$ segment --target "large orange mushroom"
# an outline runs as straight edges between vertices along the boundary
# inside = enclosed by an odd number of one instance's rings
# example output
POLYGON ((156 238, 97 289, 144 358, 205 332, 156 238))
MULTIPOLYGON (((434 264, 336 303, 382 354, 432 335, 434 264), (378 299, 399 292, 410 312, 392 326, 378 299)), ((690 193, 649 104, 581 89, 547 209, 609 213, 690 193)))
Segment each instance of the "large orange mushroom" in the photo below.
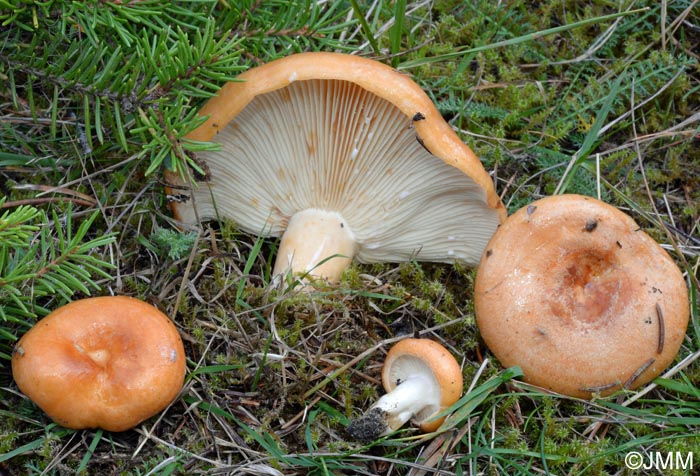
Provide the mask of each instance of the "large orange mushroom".
POLYGON ((340 53, 301 53, 248 70, 234 82, 227 83, 199 112, 208 119, 186 138, 219 143, 221 150, 196 154, 208 173, 206 179, 192 189, 173 174, 167 174, 175 217, 184 225, 193 225, 202 220, 221 217, 233 219, 242 229, 258 235, 282 237, 273 275, 290 271, 336 281, 354 257, 361 262, 397 262, 415 259, 424 261, 477 263, 486 242, 506 214, 490 177, 470 148, 461 141, 424 92, 409 77, 377 61, 340 53))
POLYGON ((650 381, 672 363, 684 339, 689 317, 688 291, 682 273, 666 251, 638 226, 633 219, 615 207, 593 198, 576 195, 560 195, 538 200, 511 215, 488 243, 478 269, 475 287, 475 308, 478 327, 486 343, 504 366, 520 366, 527 382, 570 396, 588 398, 597 395, 605 396, 621 389, 633 389, 650 381))
POLYGON ((73 429, 100 428, 110 431, 124 431, 159 412, 172 402, 181 389, 185 373, 185 357, 183 344, 175 327, 170 319, 153 306, 134 298, 120 296, 91 298, 75 301, 57 309, 41 320, 19 340, 15 347, 12 358, 13 376, 19 388, 59 425, 73 429))

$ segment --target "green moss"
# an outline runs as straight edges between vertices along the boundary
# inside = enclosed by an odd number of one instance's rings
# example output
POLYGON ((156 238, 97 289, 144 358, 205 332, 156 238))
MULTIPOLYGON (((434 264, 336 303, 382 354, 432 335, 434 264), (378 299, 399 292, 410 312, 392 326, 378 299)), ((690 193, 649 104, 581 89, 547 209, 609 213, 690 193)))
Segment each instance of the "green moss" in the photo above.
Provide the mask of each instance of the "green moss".
POLYGON ((16 448, 16 443, 20 435, 17 431, 12 428, 9 424, 13 420, 7 419, 0 427, 2 437, 0 437, 0 454, 5 454, 16 448))

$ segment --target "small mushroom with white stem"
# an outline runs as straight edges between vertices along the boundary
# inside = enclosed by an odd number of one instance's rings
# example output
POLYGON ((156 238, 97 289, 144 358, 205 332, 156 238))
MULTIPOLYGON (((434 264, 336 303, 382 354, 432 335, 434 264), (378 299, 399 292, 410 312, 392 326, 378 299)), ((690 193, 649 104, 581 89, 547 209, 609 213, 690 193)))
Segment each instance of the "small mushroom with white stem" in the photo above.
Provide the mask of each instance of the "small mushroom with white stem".
POLYGON ((454 357, 445 347, 433 340, 414 338, 408 338, 398 342, 389 351, 382 369, 382 384, 387 393, 381 397, 361 416, 351 422, 347 429, 350 435, 360 441, 370 441, 394 432, 411 419, 424 432, 436 431, 444 421, 444 417, 435 417, 462 397, 463 379, 460 366, 454 357))
POLYGON ((365 263, 415 260, 447 263, 461 260, 470 265, 476 264, 487 241, 507 214, 494 188, 492 180, 472 150, 461 141, 421 88, 407 76, 377 61, 340 53, 298 53, 252 69, 238 76, 239 81, 227 83, 199 112, 208 120, 187 136, 188 140, 217 142, 221 150, 197 153, 197 158, 207 170, 207 179, 192 187, 174 173, 166 173, 174 214, 183 226, 192 226, 205 219, 230 218, 246 232, 281 238, 273 276, 288 272, 336 282, 353 258, 365 263))
POLYGON ((579 398, 608 395, 622 389, 634 389, 656 377, 673 361, 684 339, 689 318, 688 292, 682 273, 666 251, 637 225, 633 219, 615 207, 593 198, 573 194, 547 197, 534 202, 512 214, 493 236, 486 248, 478 270, 475 285, 475 310, 478 327, 487 345, 504 366, 521 366, 526 382, 560 393, 579 398))

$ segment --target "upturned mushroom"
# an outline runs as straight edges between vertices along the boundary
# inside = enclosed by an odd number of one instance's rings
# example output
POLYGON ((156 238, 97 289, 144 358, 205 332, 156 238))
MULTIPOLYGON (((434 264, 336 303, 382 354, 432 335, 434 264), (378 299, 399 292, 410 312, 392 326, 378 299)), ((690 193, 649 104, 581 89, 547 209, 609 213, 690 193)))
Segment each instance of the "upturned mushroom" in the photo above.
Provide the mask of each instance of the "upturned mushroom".
POLYGON ((168 317, 151 305, 134 298, 124 297, 95 297, 72 302, 57 309, 41 320, 17 342, 12 357, 12 372, 19 389, 59 425, 72 429, 99 428, 110 431, 124 431, 159 412, 172 402, 182 387, 185 373, 185 357, 183 345, 176 328, 168 317))
POLYGON ((583 398, 608 395, 622 389, 634 389, 650 381, 672 363, 684 339, 689 317, 688 292, 682 273, 666 251, 639 227, 632 218, 613 206, 592 198, 576 195, 560 195, 538 200, 514 213, 497 231, 486 247, 477 274, 475 285, 475 308, 477 323, 484 341, 504 366, 521 366, 526 382, 566 395, 583 398))
POLYGON ((447 349, 437 342, 429 339, 407 338, 394 345, 387 354, 382 370, 382 385, 387 393, 381 397, 361 416, 350 423, 347 430, 351 436, 361 441, 369 441, 389 434, 398 429, 410 420, 424 432, 436 431, 444 421, 444 417, 436 417, 458 400, 462 394, 463 382, 461 369, 454 357, 447 349))
POLYGON ((490 177, 475 154, 458 137, 420 87, 407 76, 378 61, 340 53, 301 53, 280 59, 242 73, 236 82, 227 83, 199 112, 208 119, 186 139, 220 143, 220 150, 196 154, 207 173, 206 179, 192 188, 173 173, 166 174, 174 215, 185 227, 211 218, 230 218, 247 232, 281 238, 273 276, 288 272, 322 278, 334 283, 353 258, 364 263, 416 260, 439 262, 461 261, 476 265, 487 241, 506 214, 490 177))

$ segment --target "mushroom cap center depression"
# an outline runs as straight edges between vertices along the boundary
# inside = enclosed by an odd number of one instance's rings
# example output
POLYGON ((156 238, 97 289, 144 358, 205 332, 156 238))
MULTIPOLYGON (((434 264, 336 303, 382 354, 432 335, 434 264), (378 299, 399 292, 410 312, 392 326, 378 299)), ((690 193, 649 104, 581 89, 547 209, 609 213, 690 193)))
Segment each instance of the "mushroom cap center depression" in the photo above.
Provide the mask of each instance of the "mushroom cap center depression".
POLYGON ((613 253, 590 250, 575 250, 553 258, 544 268, 550 270, 553 285, 551 291, 545 296, 546 305, 553 315, 566 323, 577 323, 588 326, 599 327, 622 314, 630 299, 630 289, 629 278, 624 274, 613 253))
MULTIPOLYGON (((64 377, 74 378, 83 385, 86 393, 103 402, 122 401, 126 395, 144 384, 137 377, 147 371, 144 366, 152 364, 156 366, 159 362, 146 363, 140 356, 144 342, 133 332, 99 323, 91 326, 73 340, 63 344, 63 351, 72 368, 66 367, 64 377)), ((158 352, 160 363, 175 363, 178 358, 177 351, 166 344, 158 352)))
POLYGON ((66 379, 70 380, 74 386, 79 387, 84 396, 95 401, 95 407, 101 403, 110 406, 123 406, 131 393, 148 387, 152 383, 149 379, 141 376, 152 374, 151 366, 162 370, 173 365, 177 365, 178 353, 174 347, 165 343, 153 345, 150 349, 145 349, 143 340, 132 330, 99 322, 93 324, 80 333, 67 340, 56 340, 53 352, 55 369, 51 377, 50 393, 61 386, 66 379), (151 359, 145 359, 144 354, 149 355, 151 359))

